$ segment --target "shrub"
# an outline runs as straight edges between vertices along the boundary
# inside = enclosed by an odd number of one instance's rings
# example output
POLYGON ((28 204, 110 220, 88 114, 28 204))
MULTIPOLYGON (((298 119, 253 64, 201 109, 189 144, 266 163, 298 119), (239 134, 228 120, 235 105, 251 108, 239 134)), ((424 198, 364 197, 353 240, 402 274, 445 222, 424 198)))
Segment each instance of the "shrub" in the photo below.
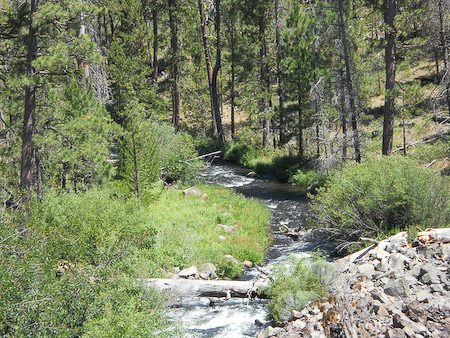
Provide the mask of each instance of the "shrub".
POLYGON ((302 259, 294 262, 290 268, 284 268, 274 273, 274 280, 266 293, 270 298, 267 306, 273 319, 277 321, 288 320, 291 315, 292 310, 301 310, 309 301, 326 295, 325 283, 324 272, 320 276, 314 271, 327 271, 326 275, 331 277, 332 271, 332 266, 328 263, 322 260, 314 260, 311 265, 307 259, 302 259))
POLYGON ((311 220, 314 225, 325 228, 331 238, 344 242, 358 241, 361 236, 375 237, 381 234, 385 234, 395 228, 404 229, 408 226, 413 225, 438 227, 447 225, 450 220, 450 186, 449 179, 441 176, 439 172, 434 170, 421 168, 412 160, 402 157, 381 157, 383 158, 369 160, 361 164, 356 164, 341 171, 334 172, 329 178, 325 187, 319 189, 319 193, 312 197, 312 207, 315 217, 311 220))
POLYGON ((199 155, 196 151, 193 138, 185 132, 177 131, 171 126, 167 124, 154 122, 152 125, 157 143, 159 148, 159 156, 161 167, 161 177, 165 182, 182 181, 188 181, 195 177, 198 172, 204 165, 203 161, 199 160, 192 160, 199 155))

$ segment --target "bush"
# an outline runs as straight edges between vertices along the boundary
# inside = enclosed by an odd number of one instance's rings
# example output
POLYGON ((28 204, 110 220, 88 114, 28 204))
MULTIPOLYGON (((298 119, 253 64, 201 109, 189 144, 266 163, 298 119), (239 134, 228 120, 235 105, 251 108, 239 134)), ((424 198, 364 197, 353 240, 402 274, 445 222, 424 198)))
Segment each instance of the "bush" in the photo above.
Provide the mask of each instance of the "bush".
POLYGON ((266 292, 270 299, 267 306, 273 319, 277 321, 288 320, 293 310, 301 310, 309 301, 326 295, 326 290, 325 286, 331 278, 332 272, 332 266, 328 263, 320 259, 314 260, 311 264, 306 258, 298 261, 294 261, 292 266, 288 269, 285 268, 274 273, 274 281, 266 292), (319 276, 316 272, 320 272, 319 276))
POLYGON ((174 128, 168 124, 155 122, 152 124, 157 144, 159 148, 159 156, 161 167, 161 177, 165 182, 182 181, 188 181, 195 177, 199 170, 205 166, 202 160, 192 160, 198 156, 198 154, 195 149, 194 140, 189 134, 180 131, 176 132, 174 128))
POLYGON ((156 294, 151 294, 134 284, 135 276, 131 271, 145 269, 145 264, 131 267, 130 253, 138 251, 143 260, 152 261, 148 253, 153 244, 154 231, 141 216, 137 208, 137 200, 133 197, 123 197, 122 193, 109 189, 100 190, 94 189, 88 192, 75 194, 48 192, 41 204, 34 204, 20 211, 5 213, 0 231, 0 270, 2 274, 0 281, 0 336, 15 337, 79 337, 87 333, 97 337, 107 337, 109 332, 120 332, 121 337, 136 337, 165 336, 154 332, 163 330, 168 326, 162 315, 164 299, 156 294), (27 230, 25 235, 18 232, 18 224, 27 230), (104 330, 106 324, 109 330, 104 330))
POLYGON ((450 220, 450 183, 448 178, 442 177, 438 171, 421 168, 413 161, 404 157, 381 157, 383 158, 369 160, 361 164, 356 164, 341 171, 334 172, 329 178, 325 187, 319 189, 319 193, 312 197, 312 209, 315 215, 311 222, 318 227, 324 227, 332 238, 342 242, 359 241, 360 236, 373 237, 385 234, 395 228, 402 229, 413 225, 438 227, 447 225, 450 220))

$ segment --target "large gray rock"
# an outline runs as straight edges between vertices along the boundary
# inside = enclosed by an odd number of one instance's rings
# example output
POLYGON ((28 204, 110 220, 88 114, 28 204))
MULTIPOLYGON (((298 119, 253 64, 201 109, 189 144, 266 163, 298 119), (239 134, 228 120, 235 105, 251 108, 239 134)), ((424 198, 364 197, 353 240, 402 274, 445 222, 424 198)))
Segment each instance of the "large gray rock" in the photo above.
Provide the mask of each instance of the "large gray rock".
POLYGON ((266 338, 274 336, 278 334, 282 329, 277 327, 275 328, 271 327, 273 326, 269 326, 267 327, 257 335, 257 338, 266 338))
POLYGON ((192 187, 183 191, 183 194, 186 196, 198 196, 198 197, 202 196, 202 193, 200 189, 196 187, 192 187))
POLYGON ((187 278, 192 276, 196 276, 198 272, 198 271, 196 266, 191 266, 191 267, 184 269, 178 273, 178 276, 182 278, 187 278))
POLYGON ((216 279, 218 278, 217 273, 217 269, 215 265, 211 263, 205 263, 200 266, 200 271, 199 276, 203 279, 216 279))
POLYGON ((390 281, 384 286, 384 290, 386 294, 391 296, 398 297, 406 297, 410 294, 410 290, 408 285, 404 279, 396 279, 390 281))

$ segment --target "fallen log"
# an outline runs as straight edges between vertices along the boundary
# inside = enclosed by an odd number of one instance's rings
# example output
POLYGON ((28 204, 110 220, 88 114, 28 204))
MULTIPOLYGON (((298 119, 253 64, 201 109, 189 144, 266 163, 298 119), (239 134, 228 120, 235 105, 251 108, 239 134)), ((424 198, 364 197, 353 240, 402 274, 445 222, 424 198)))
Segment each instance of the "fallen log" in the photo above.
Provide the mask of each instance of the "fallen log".
MULTIPOLYGON (((255 287, 255 281, 239 281, 217 280, 201 280, 179 279, 141 279, 138 284, 148 287, 152 287, 162 291, 174 291, 178 296, 201 297, 224 297, 229 298, 233 297, 244 298, 253 297, 257 295, 257 287, 255 287)), ((258 294, 258 298, 265 298, 263 294, 258 294)))

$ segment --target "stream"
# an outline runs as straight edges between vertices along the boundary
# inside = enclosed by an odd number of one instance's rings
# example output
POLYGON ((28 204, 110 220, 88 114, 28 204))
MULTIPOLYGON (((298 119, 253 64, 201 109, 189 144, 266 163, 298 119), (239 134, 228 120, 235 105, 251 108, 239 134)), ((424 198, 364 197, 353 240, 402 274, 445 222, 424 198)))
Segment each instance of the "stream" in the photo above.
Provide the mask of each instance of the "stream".
MULTIPOLYGON (((285 225, 293 230, 303 230, 306 226, 306 219, 309 215, 308 200, 304 192, 301 188, 280 182, 271 176, 251 177, 246 176, 250 170, 224 161, 217 161, 201 173, 207 184, 216 184, 235 189, 247 197, 252 197, 265 203, 272 213, 272 217, 270 222, 273 241, 266 254, 262 270, 269 272, 275 266, 283 265, 289 256, 307 257, 318 248, 328 254, 334 249, 329 243, 313 238, 310 231, 305 230, 303 235, 299 240, 295 240, 279 232, 279 228, 285 225)), ((186 337, 197 337, 201 338, 212 337, 234 338, 249 337, 255 337, 257 332, 270 324, 267 320, 268 311, 264 301, 232 298, 211 308, 209 298, 184 298, 182 302, 173 305, 169 312, 169 317, 174 321, 181 321, 182 325, 188 330, 186 337)), ((245 272, 239 279, 249 280, 257 277, 261 272, 254 268, 245 272)))

